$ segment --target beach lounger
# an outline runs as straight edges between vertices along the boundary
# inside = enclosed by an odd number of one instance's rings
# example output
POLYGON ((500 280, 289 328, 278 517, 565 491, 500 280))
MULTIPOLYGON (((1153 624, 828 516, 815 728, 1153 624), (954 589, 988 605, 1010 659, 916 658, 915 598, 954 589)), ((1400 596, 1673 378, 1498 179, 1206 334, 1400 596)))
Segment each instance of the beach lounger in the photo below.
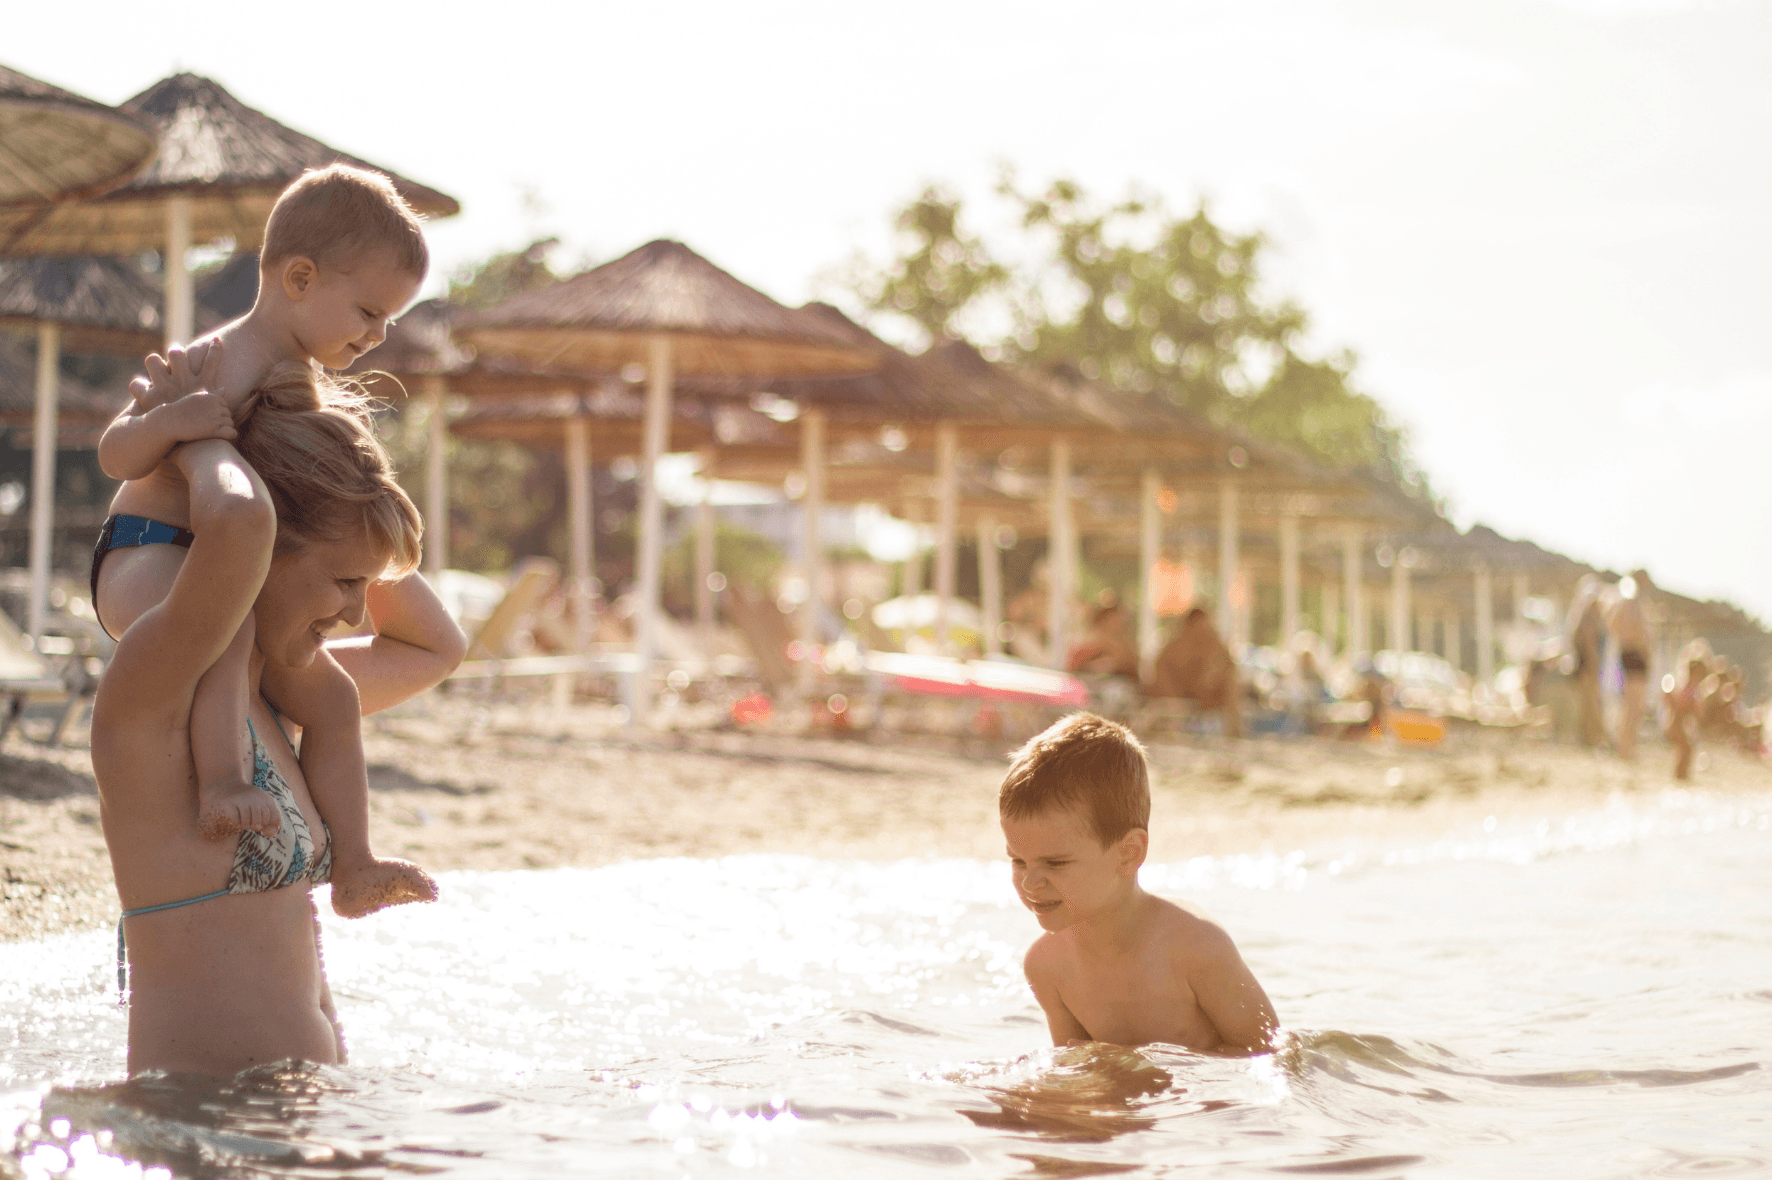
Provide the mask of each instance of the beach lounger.
POLYGON ((28 701, 34 697, 55 697, 65 703, 44 745, 59 745, 97 689, 97 680, 88 674, 84 660, 77 657, 70 660, 66 672, 58 671, 39 651, 33 650, 28 640, 8 616, 0 612, 0 691, 6 698, 5 714, 0 717, 0 742, 4 740, 18 722, 28 701))

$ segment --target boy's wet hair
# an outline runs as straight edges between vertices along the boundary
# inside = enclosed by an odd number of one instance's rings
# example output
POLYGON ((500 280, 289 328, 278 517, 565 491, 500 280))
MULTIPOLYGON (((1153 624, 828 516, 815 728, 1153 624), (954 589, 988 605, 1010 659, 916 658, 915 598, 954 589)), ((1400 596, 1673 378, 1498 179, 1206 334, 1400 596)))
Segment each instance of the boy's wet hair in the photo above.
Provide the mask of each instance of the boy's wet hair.
POLYGON ((268 217, 260 259, 261 270, 292 257, 307 257, 323 268, 349 270, 365 255, 381 247, 390 248, 400 270, 422 277, 427 270, 429 257, 420 218, 385 175, 340 163, 306 172, 282 192, 268 217))
POLYGON ((1015 754, 999 791, 999 814, 1006 819, 1023 819, 1054 810, 1076 808, 1086 816, 1093 834, 1104 847, 1117 841, 1133 829, 1148 829, 1150 810, 1149 780, 1145 752, 1135 735, 1126 727, 1089 713, 1074 713, 1032 738, 1015 754))

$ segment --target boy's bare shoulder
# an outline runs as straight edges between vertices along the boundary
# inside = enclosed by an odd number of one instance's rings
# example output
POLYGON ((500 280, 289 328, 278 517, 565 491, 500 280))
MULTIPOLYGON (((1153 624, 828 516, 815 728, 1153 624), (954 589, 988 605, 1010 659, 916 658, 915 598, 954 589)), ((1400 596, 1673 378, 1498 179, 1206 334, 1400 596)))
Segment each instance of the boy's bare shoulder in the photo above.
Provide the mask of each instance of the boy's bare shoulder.
POLYGON ((1061 972, 1071 953, 1058 932, 1043 932, 1032 944, 1024 956, 1023 965, 1026 976, 1032 980, 1035 975, 1048 976, 1061 972))
POLYGON ((1172 952, 1193 959, 1212 959, 1235 953, 1234 943, 1224 928, 1199 908, 1188 903, 1166 898, 1151 896, 1152 929, 1170 948, 1172 952))

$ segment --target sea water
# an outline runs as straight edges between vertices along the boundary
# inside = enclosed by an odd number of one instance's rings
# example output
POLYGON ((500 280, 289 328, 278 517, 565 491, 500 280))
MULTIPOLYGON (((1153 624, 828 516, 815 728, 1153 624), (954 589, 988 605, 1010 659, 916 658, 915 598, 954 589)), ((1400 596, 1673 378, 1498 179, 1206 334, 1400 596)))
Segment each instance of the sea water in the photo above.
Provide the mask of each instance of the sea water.
POLYGON ((1148 866, 1146 886, 1199 904, 1231 930, 1289 1029, 1278 1053, 1220 1060, 1169 1047, 1052 1049, 1018 967, 1036 926, 1012 895, 1005 864, 961 860, 843 863, 788 856, 640 861, 594 870, 445 874, 443 901, 354 922, 325 919, 326 961, 353 1053, 348 1067, 270 1066, 221 1083, 152 1076, 120 1082, 124 1034, 108 931, 0 947, 0 1176, 197 1176, 906 1176, 1273 1175, 1599 1177, 1751 1174, 1772 1168, 1772 799, 1672 790, 1631 795, 1582 814, 1494 818, 1421 846, 1271 852, 1148 866))

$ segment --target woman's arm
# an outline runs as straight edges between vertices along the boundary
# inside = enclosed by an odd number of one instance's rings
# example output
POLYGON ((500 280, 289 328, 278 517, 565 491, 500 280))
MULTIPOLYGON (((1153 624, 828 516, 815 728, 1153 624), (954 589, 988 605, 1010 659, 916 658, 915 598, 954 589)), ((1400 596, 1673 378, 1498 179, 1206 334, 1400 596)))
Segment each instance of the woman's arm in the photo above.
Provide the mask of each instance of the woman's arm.
POLYGON ((162 712, 182 724, 198 680, 226 650, 253 605, 269 569, 277 521, 267 490, 258 476, 227 441, 208 439, 177 446, 168 457, 189 484, 191 528, 195 538, 165 599, 142 614, 123 636, 101 684, 100 699, 107 711, 120 708, 143 716, 162 712))
POLYGON ((459 665, 468 647, 466 638, 423 577, 415 573, 395 582, 373 584, 368 593, 368 610, 377 634, 329 642, 328 650, 357 684, 363 716, 389 708, 441 682, 459 665))

